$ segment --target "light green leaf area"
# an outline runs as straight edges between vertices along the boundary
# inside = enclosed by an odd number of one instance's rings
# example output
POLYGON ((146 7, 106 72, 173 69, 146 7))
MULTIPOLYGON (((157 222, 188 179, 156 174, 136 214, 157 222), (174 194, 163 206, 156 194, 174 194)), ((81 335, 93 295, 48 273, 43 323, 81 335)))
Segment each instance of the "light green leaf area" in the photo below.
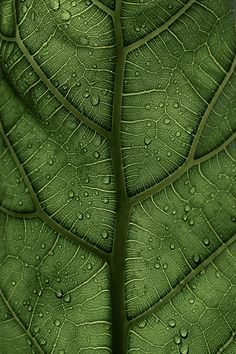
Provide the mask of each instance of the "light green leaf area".
POLYGON ((230 0, 128 0, 2 0, 0 4, 0 354, 91 354, 96 353, 133 354, 236 354, 236 86, 236 40, 234 3, 230 0))

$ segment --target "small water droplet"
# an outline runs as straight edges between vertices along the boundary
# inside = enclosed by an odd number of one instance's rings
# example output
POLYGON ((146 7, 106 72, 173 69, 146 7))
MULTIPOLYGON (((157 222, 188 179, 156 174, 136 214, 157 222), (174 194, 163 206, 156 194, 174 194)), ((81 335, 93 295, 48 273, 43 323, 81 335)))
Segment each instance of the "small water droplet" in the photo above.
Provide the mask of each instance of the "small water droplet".
POLYGON ((204 238, 203 241, 204 245, 208 246, 210 244, 210 240, 208 238, 204 238))
POLYGON ((146 104, 145 107, 146 110, 150 110, 151 106, 148 104, 146 104))
POLYGON ((200 260, 200 256, 196 253, 195 255, 194 253, 193 259, 195 263, 198 263, 200 260))
POLYGON ((192 194, 196 193, 195 192, 195 187, 191 187, 190 192, 192 194))
POLYGON ((184 208, 185 211, 188 212, 192 209, 191 208, 190 205, 186 204, 184 208))
POLYGON ((169 118, 165 118, 164 121, 165 124, 169 124, 170 123, 170 119, 169 118))
POLYGON ((102 230, 101 233, 101 235, 103 239, 107 239, 108 238, 108 234, 107 230, 102 230))
POLYGON ((71 17, 71 13, 67 10, 63 10, 63 11, 60 16, 61 20, 64 21, 69 21, 71 17))
POLYGON ((179 108, 179 104, 178 103, 174 103, 174 108, 179 108))
POLYGON ((138 327, 142 329, 143 328, 147 325, 147 321, 145 318, 144 320, 138 323, 138 327))
POLYGON ((100 156, 99 152, 96 151, 94 154, 94 156, 95 158, 99 158, 100 156))
POLYGON ((78 214, 78 219, 81 220, 83 219, 83 214, 81 213, 78 214))
POLYGON ((63 300, 67 303, 69 303, 71 300, 71 295, 70 294, 66 294, 63 298, 63 300))
POLYGON ((188 332, 186 328, 182 327, 181 327, 179 331, 181 336, 184 338, 186 338, 188 334, 188 332))
POLYGON ((98 96, 91 96, 90 101, 93 106, 95 106, 99 105, 100 99, 100 97, 98 96))
POLYGON ((62 324, 61 323, 59 319, 57 319, 54 321, 54 325, 58 327, 62 324))
POLYGON ((103 181, 104 184, 109 184, 111 180, 111 177, 109 176, 104 176, 102 181, 103 181))
POLYGON ((74 193, 71 189, 68 193, 68 195, 71 199, 72 198, 74 197, 74 193))
POLYGON ((176 325, 176 323, 174 319, 170 319, 168 322, 168 325, 171 327, 175 327, 176 325))
POLYGON ((60 6, 60 0, 51 0, 50 3, 51 8, 55 11, 59 10, 60 6))
POLYGON ((180 351, 180 353, 183 354, 188 354, 189 352, 189 347, 185 342, 182 346, 181 344, 180 351))
POLYGON ((102 200, 103 203, 108 204, 109 202, 109 198, 108 197, 104 197, 102 200))
POLYGON ((147 137, 144 138, 144 143, 145 145, 149 145, 151 143, 151 139, 147 137))
POLYGON ((160 267, 160 263, 155 263, 154 266, 155 269, 159 269, 160 267))
POLYGON ((177 334, 175 335, 174 335, 173 339, 175 344, 179 345, 179 343, 180 345, 182 341, 180 336, 177 334))
POLYGON ((88 263, 87 268, 89 270, 93 269, 92 268, 92 264, 88 263))

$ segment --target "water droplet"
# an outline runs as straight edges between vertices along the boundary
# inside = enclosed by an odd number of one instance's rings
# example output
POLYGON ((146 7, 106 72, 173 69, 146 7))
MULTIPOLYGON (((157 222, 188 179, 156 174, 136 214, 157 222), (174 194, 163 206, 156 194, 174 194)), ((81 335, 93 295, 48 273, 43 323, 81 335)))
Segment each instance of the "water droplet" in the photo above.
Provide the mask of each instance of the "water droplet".
POLYGON ((143 328, 147 325, 147 321, 145 318, 144 320, 139 323, 138 322, 138 327, 142 329, 143 328))
POLYGON ((170 123, 170 119, 169 118, 165 118, 164 122, 165 124, 169 124, 170 123))
POLYGON ((68 195, 71 199, 72 198, 74 197, 74 193, 71 189, 68 193, 68 195))
POLYGON ((145 107, 146 110, 150 110, 151 106, 148 104, 146 104, 145 107))
POLYGON ((63 291, 62 290, 58 290, 57 292, 56 290, 56 297, 58 298, 62 298, 63 294, 63 291))
POLYGON ((34 332, 37 333, 38 333, 40 329, 37 325, 34 329, 34 332))
POLYGON ((175 245, 173 244, 171 244, 170 247, 171 250, 174 250, 175 249, 175 245))
POLYGON ((108 197, 104 197, 102 200, 103 203, 108 204, 109 202, 109 198, 108 197))
POLYGON ((14 282, 13 280, 11 284, 13 285, 11 286, 13 286, 17 285, 16 284, 15 280, 14 282))
POLYGON ((63 11, 60 16, 61 20, 64 21, 69 21, 71 17, 71 13, 67 10, 63 10, 63 11))
POLYGON ((91 218, 91 214, 90 213, 86 213, 85 215, 87 219, 90 219, 91 218))
POLYGON ((69 303, 71 300, 71 295, 70 294, 66 294, 63 299, 66 303, 69 303))
POLYGON ((180 137, 181 136, 181 132, 177 131, 176 134, 177 137, 180 137))
POLYGON ((164 107, 164 103, 162 102, 160 102, 159 105, 160 108, 163 108, 164 107))
POLYGON ((200 261, 200 257, 196 252, 193 257, 194 262, 197 263, 200 261))
POLYGON ((144 138, 144 143, 145 145, 149 145, 151 143, 151 139, 147 137, 144 138))
POLYGON ((54 325, 58 327, 62 324, 61 323, 59 319, 57 319, 54 321, 54 325))
POLYGON ((108 237, 108 232, 106 230, 102 230, 101 233, 101 235, 103 239, 107 239, 108 237))
POLYGON ((165 264, 163 264, 163 268, 165 271, 168 267, 168 266, 165 262, 165 264))
POLYGON ((173 339, 175 344, 179 344, 177 345, 181 344, 182 341, 180 336, 177 334, 173 337, 173 339))
POLYGON ((100 97, 98 96, 91 96, 90 101, 93 106, 97 106, 98 105, 100 101, 100 97))
POLYGON ((109 184, 111 180, 111 177, 109 176, 104 176, 102 181, 103 181, 104 184, 109 184))
POLYGON ((188 354, 189 352, 189 346, 186 344, 182 344, 184 345, 181 345, 180 349, 180 353, 183 354, 188 354))
POLYGON ((90 93, 86 90, 83 94, 84 99, 85 98, 88 98, 90 95, 90 93))
POLYGON ((186 338, 188 334, 188 332, 186 328, 182 327, 181 327, 179 331, 181 336, 184 338, 186 338))
POLYGON ((174 108, 179 108, 179 104, 178 103, 174 103, 174 108))
POLYGON ((71 4, 72 7, 74 7, 78 4, 77 3, 76 1, 72 1, 71 4))
POLYGON ((99 152, 96 151, 94 154, 94 156, 95 158, 99 158, 100 156, 99 152))
POLYGON ((204 245, 208 246, 210 244, 210 240, 208 238, 204 238, 203 241, 204 245))
POLYGON ((171 327, 175 327, 176 325, 176 323, 174 319, 170 319, 168 322, 168 325, 171 327))
POLYGON ((81 213, 78 214, 78 219, 81 220, 83 219, 83 214, 81 213))
POLYGON ((192 209, 191 208, 187 203, 184 208, 185 211, 188 212, 192 209))
POLYGON ((195 302, 194 298, 190 298, 192 299, 189 299, 189 303, 192 304, 195 302))
POLYGON ((190 192, 192 194, 196 193, 195 192, 195 187, 191 187, 190 192))
POLYGON ((90 270, 92 269, 92 264, 89 263, 87 266, 87 269, 90 270))
POLYGON ((41 318, 43 317, 43 313, 41 312, 37 315, 41 318))
POLYGON ((189 220, 189 225, 192 226, 194 225, 194 220, 190 219, 192 220, 189 220))
POLYGON ((154 266, 154 268, 159 269, 160 267, 160 263, 155 263, 154 266))
POLYGON ((60 7, 60 0, 51 0, 50 3, 51 8, 55 11, 57 11, 60 7))

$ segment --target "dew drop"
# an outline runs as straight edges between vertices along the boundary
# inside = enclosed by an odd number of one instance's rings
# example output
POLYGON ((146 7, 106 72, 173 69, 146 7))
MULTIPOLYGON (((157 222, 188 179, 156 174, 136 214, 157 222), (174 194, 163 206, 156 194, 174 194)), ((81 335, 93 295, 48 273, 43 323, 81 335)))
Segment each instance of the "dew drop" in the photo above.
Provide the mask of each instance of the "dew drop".
POLYGON ((149 145, 151 143, 151 139, 147 137, 144 138, 144 143, 145 145, 149 145))
POLYGON ((179 104, 178 103, 174 103, 174 108, 179 108, 179 104))
POLYGON ((164 107, 164 103, 162 102, 160 102, 159 105, 160 108, 163 108, 164 107))
POLYGON ((145 107, 146 110, 150 110, 151 106, 148 104, 146 104, 145 107))
POLYGON ((74 197, 74 193, 71 189, 68 193, 68 195, 71 199, 72 198, 74 197))
POLYGON ((180 349, 180 353, 183 354, 188 354, 189 352, 189 346, 186 344, 182 344, 184 345, 181 345, 180 349))
POLYGON ((96 151, 94 154, 94 156, 95 158, 99 158, 100 156, 99 152, 96 151))
POLYGON ((195 187, 191 187, 190 192, 192 194, 196 193, 195 192, 195 187))
POLYGON ((139 323, 138 322, 138 327, 142 329, 143 328, 147 325, 147 321, 145 318, 144 320, 139 323))
POLYGON ((71 300, 71 295, 70 294, 66 294, 63 299, 66 303, 69 303, 71 300))
POLYGON ((186 338, 188 334, 188 332, 186 328, 182 327, 181 327, 179 331, 181 336, 184 338, 186 338))
POLYGON ((191 209, 191 208, 187 203, 187 206, 186 204, 184 208, 185 212, 189 212, 191 209))
POLYGON ((101 233, 101 235, 103 239, 107 239, 108 237, 108 232, 106 230, 102 230, 101 233))
POLYGON ((83 219, 83 214, 81 213, 78 214, 78 219, 81 220, 83 219))
POLYGON ((67 10, 63 10, 63 12, 62 12, 60 17, 62 21, 69 21, 71 17, 71 13, 67 10))
POLYGON ((109 176, 104 176, 102 181, 103 181, 104 184, 109 184, 111 180, 111 177, 109 176))
POLYGON ((165 262, 165 264, 163 264, 163 268, 165 271, 168 267, 168 266, 165 262))
POLYGON ((196 253, 195 255, 194 253, 193 259, 195 263, 198 263, 200 260, 200 256, 196 253))
POLYGON ((160 263, 155 263, 154 266, 155 269, 159 269, 160 267, 160 263))
POLYGON ((177 345, 181 344, 181 340, 182 341, 180 336, 177 334, 173 337, 173 339, 175 344, 177 344, 177 345))
POLYGON ((89 263, 87 266, 87 269, 90 270, 92 269, 92 264, 89 263))
POLYGON ((95 106, 99 105, 100 99, 100 97, 98 96, 92 96, 90 99, 91 104, 94 106, 95 106))
POLYGON ((88 98, 90 95, 91 94, 87 91, 86 90, 83 94, 84 99, 85 98, 88 98))
POLYGON ((103 203, 108 204, 109 202, 109 198, 108 197, 104 197, 102 200, 103 203))
POLYGON ((90 213, 86 213, 85 215, 87 219, 90 219, 91 218, 91 214, 90 213))
POLYGON ((58 327, 62 324, 61 323, 59 319, 57 319, 54 321, 54 325, 58 327))
POLYGON ((208 238, 204 238, 203 241, 204 245, 208 246, 210 244, 210 240, 208 238))
POLYGON ((194 225, 194 221, 192 220, 193 219, 189 220, 189 225, 192 226, 194 225))
POLYGON ((60 6, 60 0, 51 0, 50 3, 51 8, 55 11, 59 10, 60 6))
POLYGON ((62 298, 63 294, 62 290, 58 290, 57 292, 56 290, 56 297, 58 298, 62 298))
POLYGON ((169 124, 170 123, 170 119, 169 118, 165 118, 164 122, 165 124, 169 124))
POLYGON ((77 3, 76 1, 72 1, 71 4, 72 7, 74 7, 78 4, 77 3))
POLYGON ((170 247, 171 250, 174 250, 175 249, 175 245, 173 244, 171 244, 170 247))
POLYGON ((192 304, 194 304, 195 301, 194 298, 190 298, 192 299, 189 299, 189 303, 192 304))
POLYGON ((170 319, 168 322, 168 325, 171 327, 175 327, 176 325, 176 323, 174 319, 170 319))

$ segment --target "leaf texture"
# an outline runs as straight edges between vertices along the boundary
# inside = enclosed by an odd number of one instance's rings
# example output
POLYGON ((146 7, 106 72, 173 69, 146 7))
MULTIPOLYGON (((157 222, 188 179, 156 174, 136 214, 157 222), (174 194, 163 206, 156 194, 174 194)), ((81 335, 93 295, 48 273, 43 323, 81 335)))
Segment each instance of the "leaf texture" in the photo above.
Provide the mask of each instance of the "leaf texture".
POLYGON ((0 6, 0 330, 1 354, 49 353, 60 354, 88 353, 141 354, 236 354, 236 181, 236 55, 235 4, 229 0, 129 0, 42 0, 2 0, 0 6))

